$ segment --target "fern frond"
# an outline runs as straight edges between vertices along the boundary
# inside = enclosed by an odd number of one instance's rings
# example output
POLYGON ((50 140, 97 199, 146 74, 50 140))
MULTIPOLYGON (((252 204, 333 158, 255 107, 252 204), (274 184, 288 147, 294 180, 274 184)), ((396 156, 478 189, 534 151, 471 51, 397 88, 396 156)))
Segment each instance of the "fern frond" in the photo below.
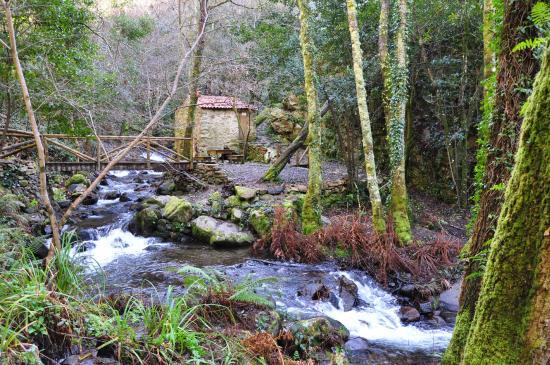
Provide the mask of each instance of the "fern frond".
POLYGON ((260 295, 249 291, 238 291, 230 296, 229 300, 233 301, 253 304, 263 306, 270 308, 275 307, 271 301, 260 295))
POLYGON ((550 7, 546 2, 538 1, 533 7, 531 12, 531 16, 534 24, 538 26, 543 26, 550 22, 550 7))
POLYGON ((523 50, 531 49, 531 50, 539 47, 545 44, 545 40, 546 42, 545 38, 539 37, 540 38, 528 39, 523 41, 517 44, 512 50, 512 52, 525 51, 523 50))
POLYGON ((190 280, 194 280, 192 286, 197 286, 201 285, 205 287, 211 286, 213 290, 218 291, 222 290, 224 288, 223 279, 223 275, 218 271, 214 269, 208 269, 198 268, 190 265, 186 265, 181 268, 178 271, 179 274, 187 274, 191 276, 190 280))

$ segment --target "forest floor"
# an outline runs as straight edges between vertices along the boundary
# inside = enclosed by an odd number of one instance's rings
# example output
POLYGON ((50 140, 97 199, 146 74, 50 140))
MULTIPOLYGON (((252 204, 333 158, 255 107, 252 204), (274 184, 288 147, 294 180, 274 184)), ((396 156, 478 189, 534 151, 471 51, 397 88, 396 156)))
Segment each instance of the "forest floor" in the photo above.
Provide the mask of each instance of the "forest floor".
MULTIPOLYGON (((470 218, 470 214, 468 209, 458 207, 454 204, 445 203, 419 190, 411 189, 410 196, 412 212, 415 219, 413 226, 415 238, 425 241, 433 238, 434 231, 441 232, 465 242, 467 237, 467 225, 470 218)), ((249 187, 268 189, 276 186, 299 185, 307 186, 308 180, 308 168, 287 165, 282 171, 278 182, 264 182, 260 180, 270 166, 265 164, 249 162, 242 164, 231 164, 227 163, 218 165, 235 185, 241 185, 249 187)), ((347 174, 345 165, 339 162, 329 161, 323 163, 322 170, 323 182, 329 182, 345 181, 347 174)), ((356 207, 348 208, 340 206, 327 209, 324 214, 329 217, 346 213, 352 213, 356 211, 356 207)))

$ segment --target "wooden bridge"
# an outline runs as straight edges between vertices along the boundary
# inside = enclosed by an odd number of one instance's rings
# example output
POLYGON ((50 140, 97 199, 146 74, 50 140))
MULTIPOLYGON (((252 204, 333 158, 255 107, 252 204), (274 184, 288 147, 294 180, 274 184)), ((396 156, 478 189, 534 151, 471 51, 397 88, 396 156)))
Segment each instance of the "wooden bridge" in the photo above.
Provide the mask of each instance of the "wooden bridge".
MULTIPOLYGON (((106 135, 74 136, 63 134, 41 134, 42 140, 45 149, 47 170, 59 172, 64 171, 101 170, 119 153, 129 146, 136 136, 116 136, 106 135)), ((172 147, 176 141, 192 141, 192 138, 144 136, 125 157, 114 166, 113 170, 153 170, 158 171, 189 170, 193 169, 193 157, 188 158, 175 152, 172 147)), ((32 132, 9 129, 0 132, 0 160, 26 151, 35 147, 35 143, 32 132)))

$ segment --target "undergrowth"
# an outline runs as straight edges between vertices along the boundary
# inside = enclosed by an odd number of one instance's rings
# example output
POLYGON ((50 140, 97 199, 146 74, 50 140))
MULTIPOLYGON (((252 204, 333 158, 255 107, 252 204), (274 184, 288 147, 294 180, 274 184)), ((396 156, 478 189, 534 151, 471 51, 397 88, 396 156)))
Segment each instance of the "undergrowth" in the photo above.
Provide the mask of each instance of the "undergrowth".
POLYGON ((365 270, 383 284, 387 285, 389 275, 405 272, 417 277, 430 278, 443 268, 453 265, 461 246, 459 241, 439 232, 431 242, 414 241, 411 245, 401 246, 390 221, 385 234, 378 234, 373 231, 369 218, 360 214, 353 214, 343 215, 332 218, 331 224, 310 235, 301 234, 296 224, 285 212, 284 208, 276 208, 271 236, 266 239, 257 241, 253 248, 255 255, 268 255, 280 260, 286 260, 304 263, 313 263, 332 258, 336 259, 350 266, 365 270))
MULTIPOLYGON (((251 340, 242 344, 241 339, 255 334, 254 321, 249 323, 241 321, 239 316, 242 311, 252 312, 270 309, 271 302, 255 293, 255 289, 273 279, 245 280, 235 285, 218 271, 184 267, 179 271, 184 276, 187 289, 186 295, 176 296, 171 288, 165 293, 146 298, 120 295, 115 296, 91 295, 96 290, 86 285, 81 267, 73 261, 70 245, 66 244, 46 269, 23 244, 0 241, 0 249, 4 255, 11 243, 10 259, 3 261, 0 276, 0 357, 2 365, 21 364, 54 364, 58 360, 76 351, 82 361, 97 351, 97 356, 112 358, 125 364, 278 364, 297 364, 284 355, 281 362, 273 363, 249 347, 251 340)), ((65 243, 72 241, 69 237, 64 239, 65 243)))

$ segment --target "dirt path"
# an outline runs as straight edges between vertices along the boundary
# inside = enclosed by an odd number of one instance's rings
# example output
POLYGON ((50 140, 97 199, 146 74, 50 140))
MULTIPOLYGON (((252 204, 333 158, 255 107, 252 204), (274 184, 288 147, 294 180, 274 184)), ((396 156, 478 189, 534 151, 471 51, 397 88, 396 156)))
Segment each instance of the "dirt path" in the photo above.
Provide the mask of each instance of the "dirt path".
MULTIPOLYGON (((287 165, 280 174, 280 181, 276 183, 263 183, 259 181, 270 165, 257 163, 233 164, 226 163, 218 165, 235 184, 240 184, 248 186, 255 186, 255 187, 279 185, 282 183, 291 184, 307 184, 308 176, 308 168, 296 167, 287 165)), ((337 162, 325 162, 323 165, 323 181, 334 181, 345 178, 347 174, 345 166, 337 162)))

